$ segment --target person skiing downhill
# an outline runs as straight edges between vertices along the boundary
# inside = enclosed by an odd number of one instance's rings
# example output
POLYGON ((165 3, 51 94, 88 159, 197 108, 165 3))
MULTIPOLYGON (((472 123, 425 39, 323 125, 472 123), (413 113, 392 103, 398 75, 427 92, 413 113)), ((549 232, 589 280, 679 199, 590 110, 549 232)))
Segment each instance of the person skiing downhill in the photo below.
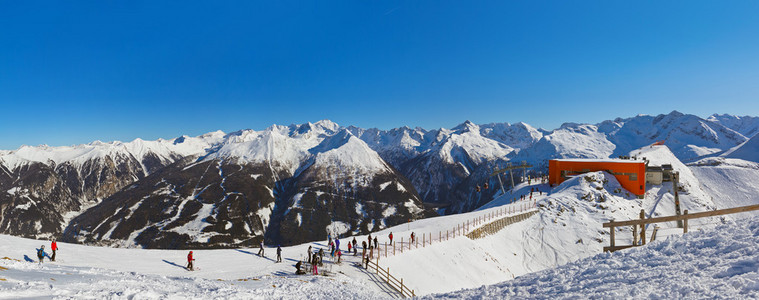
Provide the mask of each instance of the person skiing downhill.
POLYGON ((43 263, 43 260, 46 255, 47 255, 44 251, 44 245, 40 245, 42 246, 38 249, 37 250, 37 254, 39 261, 40 264, 43 263))
POLYGON ((194 271, 193 264, 194 259, 193 256, 193 251, 189 251, 187 258, 188 263, 187 268, 190 271, 194 271))
POLYGON ((58 250, 57 244, 55 238, 53 238, 51 244, 52 255, 50 258, 51 261, 54 262, 55 262, 56 254, 57 248, 58 250))
POLYGON ((280 245, 278 245, 277 250, 277 262, 281 262, 282 261, 281 257, 281 253, 282 251, 280 245))

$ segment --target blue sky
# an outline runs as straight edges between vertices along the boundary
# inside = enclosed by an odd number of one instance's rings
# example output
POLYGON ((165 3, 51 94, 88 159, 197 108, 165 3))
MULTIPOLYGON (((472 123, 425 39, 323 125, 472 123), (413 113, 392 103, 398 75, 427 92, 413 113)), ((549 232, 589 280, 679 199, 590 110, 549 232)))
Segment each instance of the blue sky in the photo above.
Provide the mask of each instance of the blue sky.
POLYGON ((81 1, 1 1, 0 10, 0 149, 14 149, 24 144, 70 145, 95 141, 170 138, 185 134, 196 135, 215 130, 263 129, 273 124, 288 124, 329 119, 341 124, 387 129, 397 127, 450 128, 468 119, 478 123, 522 121, 551 130, 564 122, 593 123, 612 118, 679 111, 704 116, 715 113, 759 116, 759 1, 247 1, 81 1))

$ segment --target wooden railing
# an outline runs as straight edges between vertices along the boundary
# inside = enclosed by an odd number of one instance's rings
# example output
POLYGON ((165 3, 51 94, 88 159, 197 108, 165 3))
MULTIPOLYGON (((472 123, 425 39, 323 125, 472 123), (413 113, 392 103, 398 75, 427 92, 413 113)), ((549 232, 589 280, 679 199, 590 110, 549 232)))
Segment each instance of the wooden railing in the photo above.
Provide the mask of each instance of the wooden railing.
POLYGON ((418 234, 413 241, 401 237, 392 243, 387 243, 379 244, 373 255, 377 255, 383 257, 388 257, 404 253, 406 251, 425 247, 436 243, 443 242, 458 236, 465 236, 472 238, 470 234, 475 231, 481 231, 493 233, 494 224, 498 224, 497 221, 508 218, 515 218, 520 215, 528 214, 528 216, 535 213, 532 209, 536 207, 536 200, 529 199, 505 205, 497 209, 492 209, 485 212, 481 212, 476 217, 466 220, 450 229, 443 231, 439 231, 437 236, 431 232, 418 234), (487 226, 491 227, 487 229, 481 229, 487 226))
POLYGON ((504 217, 491 222, 479 227, 465 235, 471 239, 478 239, 495 233, 507 226, 524 220, 537 213, 537 210, 534 210, 523 213, 515 215, 504 217))
POLYGON ((366 269, 369 270, 373 268, 377 275, 387 283, 391 287, 395 290, 403 297, 416 297, 414 290, 405 285, 402 278, 400 280, 396 278, 390 274, 390 268, 385 269, 379 266, 379 256, 376 261, 364 259, 364 264, 366 269))
MULTIPOLYGON (((602 248, 605 253, 607 251, 612 252, 628 248, 644 245, 646 244, 645 229, 645 224, 678 221, 683 220, 683 233, 688 233, 688 220, 692 219, 708 217, 745 212, 759 210, 759 204, 733 208, 710 211, 700 212, 689 214, 687 209, 682 215, 650 218, 646 219, 643 210, 641 210, 640 219, 636 220, 618 221, 612 221, 602 224, 604 228, 610 228, 610 246, 602 248), (632 245, 623 245, 619 246, 615 245, 615 228, 621 226, 633 226, 633 240, 632 245), (640 237, 638 234, 638 228, 640 225, 640 237)), ((655 236, 657 227, 652 235, 655 236)))

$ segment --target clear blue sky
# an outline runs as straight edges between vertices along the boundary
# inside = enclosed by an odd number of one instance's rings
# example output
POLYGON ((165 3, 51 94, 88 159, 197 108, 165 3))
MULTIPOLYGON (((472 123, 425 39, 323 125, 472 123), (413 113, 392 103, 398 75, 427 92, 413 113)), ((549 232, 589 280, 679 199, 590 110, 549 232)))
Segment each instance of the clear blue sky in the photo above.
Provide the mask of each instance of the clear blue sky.
POLYGON ((139 1, 0 1, 0 149, 14 149, 24 144, 70 145, 95 141, 170 138, 185 134, 196 135, 215 130, 263 129, 273 124, 288 124, 330 119, 340 124, 387 129, 407 125, 427 128, 452 127, 468 119, 478 123, 522 121, 551 130, 564 122, 595 123, 606 119, 678 111, 704 116, 715 113, 759 116, 759 1, 528 1, 139 1))

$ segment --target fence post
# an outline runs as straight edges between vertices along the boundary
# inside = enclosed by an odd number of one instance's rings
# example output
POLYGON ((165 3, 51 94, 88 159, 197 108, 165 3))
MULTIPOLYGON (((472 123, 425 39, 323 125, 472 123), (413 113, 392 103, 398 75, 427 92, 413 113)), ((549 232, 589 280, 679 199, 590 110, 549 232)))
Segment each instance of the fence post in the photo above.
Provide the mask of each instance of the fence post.
POLYGON ((638 239, 638 225, 636 224, 634 225, 633 226, 633 240, 632 244, 633 246, 637 245, 638 239))
POLYGON ((389 285, 390 282, 390 278, 389 265, 387 268, 387 281, 389 285))
POLYGON ((403 242, 403 237, 401 237, 401 252, 402 254, 404 249, 403 242))
POLYGON ((425 247, 425 244, 426 234, 423 234, 423 247, 425 247))
MULTIPOLYGON (((641 223, 641 230, 640 234, 641 238, 641 245, 645 245, 646 243, 646 237, 645 233, 646 227, 644 223, 641 223)), ((645 213, 643 209, 641 209, 640 214, 640 219, 643 220, 645 219, 645 213)))
POLYGON ((386 249, 385 254, 386 258, 388 255, 387 256, 388 248, 387 242, 385 242, 385 251, 386 249))
MULTIPOLYGON (((615 227, 610 227, 610 248, 612 248, 612 252, 615 245, 615 227)), ((613 218, 611 221, 613 222, 613 218)))
POLYGON ((393 247, 393 254, 395 257, 396 253, 396 244, 394 243, 392 243, 393 247))
POLYGON ((687 217, 688 213, 688 209, 684 210, 684 215, 686 218, 684 219, 683 220, 683 232, 686 233, 688 232, 688 221, 687 217))
POLYGON ((401 289, 400 287, 401 293, 403 295, 404 286, 403 283, 403 278, 401 278, 400 281, 401 289))

